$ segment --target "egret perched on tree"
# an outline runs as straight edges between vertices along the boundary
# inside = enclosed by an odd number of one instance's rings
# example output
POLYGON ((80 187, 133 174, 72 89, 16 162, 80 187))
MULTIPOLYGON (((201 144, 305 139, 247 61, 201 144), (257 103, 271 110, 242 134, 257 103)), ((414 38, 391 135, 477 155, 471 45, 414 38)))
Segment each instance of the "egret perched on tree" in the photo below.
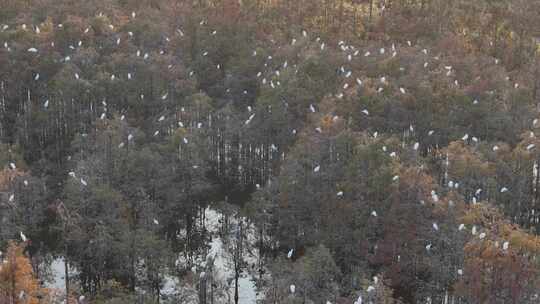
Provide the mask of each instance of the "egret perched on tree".
POLYGON ((290 259, 292 258, 294 251, 294 249, 290 249, 287 254, 287 258, 290 259))

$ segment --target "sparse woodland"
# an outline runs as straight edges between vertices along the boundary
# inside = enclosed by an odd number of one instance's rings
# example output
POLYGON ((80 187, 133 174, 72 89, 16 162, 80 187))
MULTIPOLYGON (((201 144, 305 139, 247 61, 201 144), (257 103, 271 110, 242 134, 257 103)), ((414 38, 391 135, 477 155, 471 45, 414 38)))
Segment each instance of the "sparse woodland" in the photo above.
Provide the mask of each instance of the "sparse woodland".
POLYGON ((0 304, 130 304, 134 303, 337 304, 540 304, 540 5, 536 0, 0 0, 0 260, 0 304), (52 261, 61 261, 63 281, 59 291, 49 287, 52 261), (257 298, 244 298, 247 283, 257 298))

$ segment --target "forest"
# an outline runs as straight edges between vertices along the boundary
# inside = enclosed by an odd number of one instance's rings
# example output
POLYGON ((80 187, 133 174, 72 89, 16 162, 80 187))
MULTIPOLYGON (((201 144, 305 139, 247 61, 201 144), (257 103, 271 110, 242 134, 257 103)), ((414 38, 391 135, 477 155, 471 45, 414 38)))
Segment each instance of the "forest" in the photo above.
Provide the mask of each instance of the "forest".
POLYGON ((540 304, 540 0, 0 0, 0 304, 540 304))

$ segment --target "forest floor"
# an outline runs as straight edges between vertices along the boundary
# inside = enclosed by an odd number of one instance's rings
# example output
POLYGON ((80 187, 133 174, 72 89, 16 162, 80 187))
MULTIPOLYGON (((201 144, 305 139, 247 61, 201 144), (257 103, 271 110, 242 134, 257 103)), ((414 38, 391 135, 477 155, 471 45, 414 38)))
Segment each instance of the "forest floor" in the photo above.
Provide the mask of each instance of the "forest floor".
MULTIPOLYGON (((209 208, 205 210, 205 225, 208 232, 211 236, 210 248, 206 257, 210 256, 214 257, 214 277, 216 289, 214 292, 214 303, 234 303, 234 270, 232 260, 233 255, 228 249, 222 236, 234 236, 234 230, 231 228, 236 226, 238 222, 234 219, 230 220, 229 230, 225 233, 219 233, 223 226, 219 221, 224 217, 219 211, 209 208)), ((239 296, 239 304, 253 304, 263 297, 264 293, 257 290, 256 282, 258 259, 258 250, 256 250, 256 229, 251 225, 246 228, 246 243, 243 258, 248 266, 246 270, 242 272, 238 282, 239 296)), ((198 303, 196 286, 192 286, 184 284, 175 277, 170 275, 166 275, 164 280, 164 284, 161 293, 165 296, 177 295, 181 294, 186 303, 198 303)), ((58 257, 51 262, 50 269, 50 279, 45 283, 46 287, 57 294, 59 299, 63 298, 63 293, 65 286, 65 278, 64 261, 62 257, 58 257)), ((202 256, 195 261, 197 269, 203 269, 207 259, 202 256)), ((71 270, 72 275, 76 275, 76 270, 71 270)))

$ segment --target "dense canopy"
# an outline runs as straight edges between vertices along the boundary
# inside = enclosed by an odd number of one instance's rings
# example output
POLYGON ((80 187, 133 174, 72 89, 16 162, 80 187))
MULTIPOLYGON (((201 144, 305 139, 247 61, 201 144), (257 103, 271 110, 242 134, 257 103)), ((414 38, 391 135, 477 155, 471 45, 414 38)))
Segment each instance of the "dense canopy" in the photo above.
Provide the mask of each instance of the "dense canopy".
POLYGON ((540 303, 540 28, 540 2, 527 0, 239 0, 0 0, 0 260, 0 303, 288 303, 441 303, 540 303), (49 283, 62 276, 60 286, 49 283))

